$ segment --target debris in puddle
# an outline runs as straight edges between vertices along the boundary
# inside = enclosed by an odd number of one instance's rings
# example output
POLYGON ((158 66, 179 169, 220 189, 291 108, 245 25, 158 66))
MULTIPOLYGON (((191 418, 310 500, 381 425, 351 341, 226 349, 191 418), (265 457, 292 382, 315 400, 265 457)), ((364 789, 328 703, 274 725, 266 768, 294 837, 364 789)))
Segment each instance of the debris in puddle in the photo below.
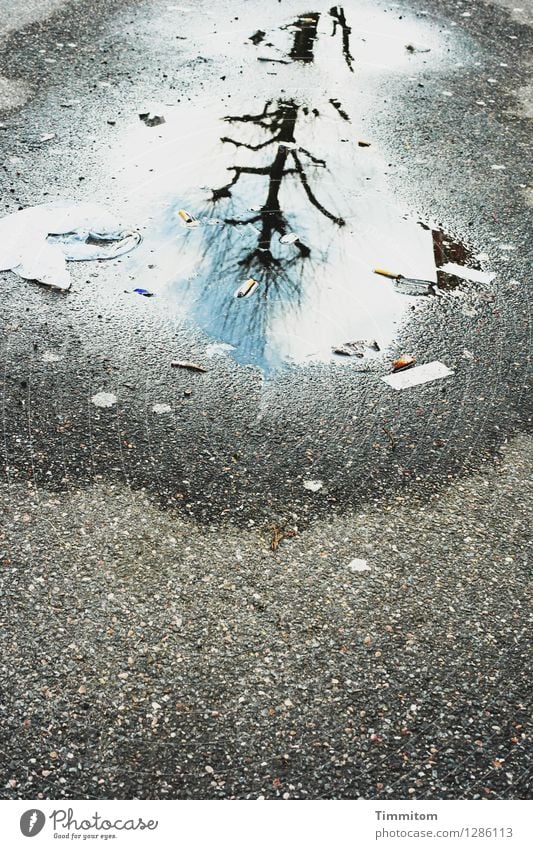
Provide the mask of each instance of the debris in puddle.
POLYGON ((434 361, 417 367, 411 368, 404 372, 400 372, 386 376, 380 379, 396 390, 400 390, 447 377, 455 374, 446 365, 438 361, 434 361))
POLYGON ((145 297, 150 297, 154 296, 154 293, 147 289, 139 287, 139 288, 132 289, 134 293, 141 295, 145 297))
POLYGON ((157 414, 164 414, 168 413, 172 411, 171 405, 164 403, 160 403, 158 404, 153 404, 152 411, 157 414))
POLYGON ((136 231, 126 231, 109 234, 96 234, 82 232, 77 232, 47 236, 47 242, 60 247, 65 259, 71 261, 102 260, 115 258, 131 251, 141 242, 141 234, 136 231))
POLYGON ((388 278, 394 280, 396 290, 401 294, 416 296, 429 295, 433 288, 434 284, 430 281, 411 278, 407 278, 400 274, 393 273, 381 268, 375 268, 374 273, 388 278))
POLYGON ((380 268, 374 268, 373 271, 374 273, 391 279, 395 279, 399 276, 397 273, 388 271, 388 270, 380 268))
POLYGON ((367 148, 371 146, 371 143, 363 140, 358 140, 358 146, 362 148, 367 148))
POLYGON ((257 60, 263 62, 267 62, 283 64, 289 64, 288 60, 274 58, 259 56, 261 57, 257 57, 257 60))
POLYGON ((158 106, 153 106, 150 108, 146 108, 143 112, 139 112, 139 118, 147 127, 154 127, 165 123, 165 120, 162 108, 158 106))
POLYGON ((396 372, 408 369, 414 366, 416 361, 414 357, 410 355, 403 355, 398 358, 392 362, 393 371, 396 372))
POLYGON ((91 402, 96 406, 102 408, 107 408, 111 407, 116 404, 118 399, 116 395, 108 392, 104 391, 97 393, 91 397, 91 402))
POLYGON ((250 296, 255 290, 259 284, 258 281, 250 277, 236 290, 235 295, 236 298, 245 298, 250 296))
POLYGON ((184 224, 185 226, 190 227, 195 227, 199 225, 199 221, 191 215, 184 209, 179 209, 177 214, 184 224))
POLYGON ((434 284, 430 281, 407 278, 400 275, 395 280, 395 287, 398 292, 405 295, 414 296, 420 296, 429 295, 433 290, 434 284))
POLYGON ((66 292, 72 284, 65 260, 77 261, 114 258, 135 248, 142 238, 136 231, 122 230, 117 219, 105 209, 92 203, 77 203, 59 201, 24 209, 0 219, 0 270, 11 270, 25 279, 33 280, 66 292))
POLYGON ((362 341, 357 341, 353 342, 348 342, 332 348, 332 352, 335 354, 345 356, 355 356, 360 358, 364 358, 364 350, 365 346, 362 341))
POLYGON ((184 369, 202 373, 207 372, 206 368, 202 366, 189 361, 174 360, 170 363, 172 367, 184 369))
POLYGON ((354 572, 359 572, 370 571, 370 567, 366 560, 362 559, 354 558, 348 565, 349 569, 354 572))
POLYGON ((323 482, 320 480, 309 480, 303 482, 303 487, 307 490, 313 492, 318 492, 323 486, 323 482))
POLYGON ((257 30, 253 35, 249 37, 249 40, 255 45, 259 44, 265 38, 266 32, 261 30, 257 30))
POLYGON ((296 242, 299 238, 297 234, 292 232, 280 236, 279 240, 281 244, 292 244, 296 242))
POLYGON ((455 263, 447 263, 442 265, 439 270, 447 274, 458 277, 463 280, 481 284, 488 284, 492 282, 496 276, 496 274, 492 272, 487 272, 462 266, 455 263))
POLYGON ((421 48, 417 47, 411 43, 410 43, 405 46, 405 49, 410 53, 425 53, 430 52, 430 48, 421 48))
POLYGON ((375 339, 367 341, 365 340, 359 340, 347 342, 341 345, 332 347, 332 352, 339 355, 346 356, 355 356, 360 358, 364 357, 365 349, 371 349, 376 351, 380 351, 380 347, 375 339))
POLYGON ((53 133, 45 133, 39 138, 39 142, 43 143, 51 140, 55 138, 57 134, 53 133))

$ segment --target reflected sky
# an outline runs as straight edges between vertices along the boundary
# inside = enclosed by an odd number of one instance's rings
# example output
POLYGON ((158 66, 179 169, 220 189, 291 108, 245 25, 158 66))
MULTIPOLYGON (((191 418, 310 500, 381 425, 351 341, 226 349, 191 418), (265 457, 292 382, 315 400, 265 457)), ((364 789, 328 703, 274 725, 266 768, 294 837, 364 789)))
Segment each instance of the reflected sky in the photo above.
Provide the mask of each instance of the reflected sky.
MULTIPOLYGON (((273 28, 249 29, 247 48, 257 57, 275 56, 309 75, 309 85, 293 86, 284 65, 277 65, 276 77, 262 76, 262 95, 244 87, 233 93, 224 112, 205 95, 193 104, 164 109, 166 122, 158 128, 132 127, 127 149, 137 151, 122 173, 140 173, 130 206, 144 212, 144 242, 125 263, 134 282, 155 291, 165 312, 190 321, 203 330, 210 340, 231 346, 230 355, 243 364, 252 364, 268 372, 287 364, 336 359, 331 348, 356 339, 376 339, 382 351, 390 344, 416 299, 399 294, 392 281, 372 273, 375 267, 435 282, 437 278, 431 232, 405 216, 388 193, 383 177, 386 167, 376 146, 360 148, 361 102, 347 84, 357 76, 358 58, 353 45, 353 29, 341 5, 317 12, 306 11, 273 28), (258 286, 248 298, 235 298, 235 291, 249 278, 257 280, 258 286), (195 220, 195 226, 186 226, 178 210, 185 209, 195 220)), ((379 355, 370 348, 364 357, 379 355)))

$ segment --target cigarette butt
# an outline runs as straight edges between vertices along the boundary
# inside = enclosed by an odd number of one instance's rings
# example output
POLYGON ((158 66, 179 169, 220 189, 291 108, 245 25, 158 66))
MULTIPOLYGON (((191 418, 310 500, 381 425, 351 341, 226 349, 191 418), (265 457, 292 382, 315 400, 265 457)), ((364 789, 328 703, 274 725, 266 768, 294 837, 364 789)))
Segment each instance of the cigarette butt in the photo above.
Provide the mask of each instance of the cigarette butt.
POLYGON ((249 278, 239 287, 235 293, 236 298, 248 297, 255 290, 258 285, 258 281, 253 278, 249 278))
POLYGON ((178 211, 178 215, 186 224, 190 225, 194 223, 196 223, 196 219, 192 216, 185 210, 183 209, 179 209, 178 211))
POLYGON ((395 279, 399 277, 400 275, 381 268, 376 268, 372 270, 375 273, 388 278, 395 279))

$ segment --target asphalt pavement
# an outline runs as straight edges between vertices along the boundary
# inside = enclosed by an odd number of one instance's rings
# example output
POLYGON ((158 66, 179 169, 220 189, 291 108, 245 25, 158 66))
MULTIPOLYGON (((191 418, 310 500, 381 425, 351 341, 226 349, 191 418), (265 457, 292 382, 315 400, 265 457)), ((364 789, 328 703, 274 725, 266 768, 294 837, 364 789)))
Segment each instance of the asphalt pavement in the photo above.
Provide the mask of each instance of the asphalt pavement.
POLYGON ((3 214, 61 198, 103 204, 141 232, 140 248, 114 261, 69 263, 73 288, 64 294, 2 271, 2 497, 1 564, 3 798, 524 798, 530 786, 531 595, 528 559, 531 470, 529 339, 531 85, 532 6, 503 2, 383 3, 352 0, 342 8, 316 3, 316 13, 296 2, 196 3, 2 3, 0 88, 3 214), (405 226, 405 263, 426 232, 443 233, 477 266, 495 273, 489 284, 455 280, 436 297, 398 299, 390 287, 370 310, 371 271, 358 295, 345 296, 367 249, 387 251, 405 226), (258 237, 226 222, 236 213, 254 218, 263 176, 280 205, 277 221, 301 227, 296 245, 282 246, 256 292, 233 321, 238 301, 225 298, 264 259, 265 219, 258 237), (420 364, 440 360, 454 373, 448 378, 397 392, 383 382, 395 358, 407 353, 420 364), (359 357, 324 356, 337 330, 360 326, 382 349, 359 357), (289 184, 276 171, 281 158, 255 150, 266 123, 301 133, 281 157, 292 164, 289 184), (160 105, 166 123, 148 127, 138 116, 152 101, 160 105), (201 226, 188 231, 175 220, 181 206, 201 218, 201 226), (206 372, 171 367, 175 359, 200 364, 206 372), (229 196, 220 191, 228 168, 235 178, 229 196), (101 392, 112 395, 111 407, 97 406, 101 392), (140 285, 156 293, 149 299, 132 292, 140 285))

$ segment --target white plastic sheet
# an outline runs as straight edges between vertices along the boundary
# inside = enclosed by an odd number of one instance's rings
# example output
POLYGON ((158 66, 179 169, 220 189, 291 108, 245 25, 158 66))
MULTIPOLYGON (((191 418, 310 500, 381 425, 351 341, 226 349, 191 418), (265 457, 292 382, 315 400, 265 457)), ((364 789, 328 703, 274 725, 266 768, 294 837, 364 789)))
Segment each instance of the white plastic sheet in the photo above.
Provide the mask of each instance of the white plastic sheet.
POLYGON ((383 381, 396 390, 400 390, 450 376, 455 373, 440 361, 435 361, 403 371, 392 374, 382 378, 383 381))
POLYGON ((111 259, 130 251, 138 245, 141 239, 139 232, 124 228, 116 217, 105 209, 95 204, 61 201, 28 208, 6 216, 0 220, 0 271, 11 270, 25 279, 34 280, 61 290, 69 290, 71 281, 66 265, 66 260, 77 261, 101 259, 111 259))

